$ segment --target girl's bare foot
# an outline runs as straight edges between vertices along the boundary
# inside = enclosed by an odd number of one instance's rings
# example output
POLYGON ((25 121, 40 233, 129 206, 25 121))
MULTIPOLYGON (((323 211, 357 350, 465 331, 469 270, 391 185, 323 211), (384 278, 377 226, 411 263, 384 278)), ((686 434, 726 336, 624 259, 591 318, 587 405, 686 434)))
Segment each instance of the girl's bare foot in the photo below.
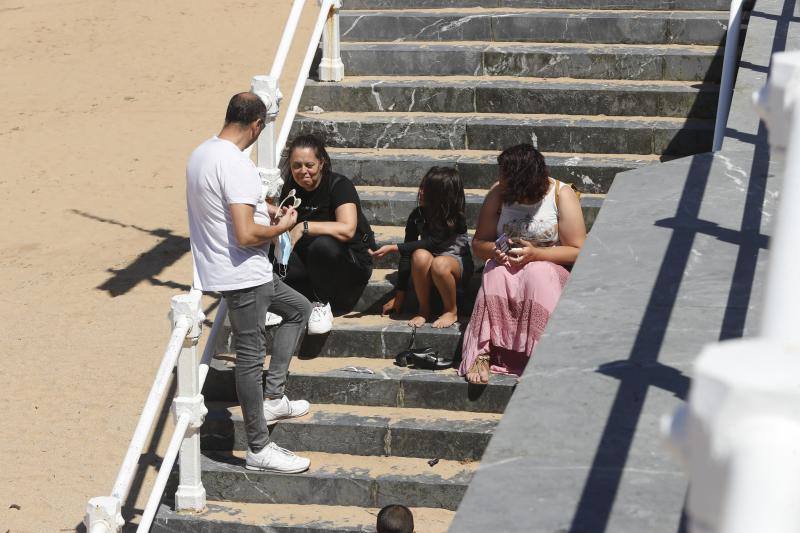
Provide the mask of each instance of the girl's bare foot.
POLYGON ((488 384, 490 371, 490 356, 487 354, 483 354, 478 356, 470 368, 467 373, 466 378, 469 383, 481 385, 488 384))
POLYGON ((457 312, 448 312, 443 313, 437 320, 433 322, 432 327, 441 329, 442 328, 446 328, 451 326, 457 322, 457 312))
POLYGON ((428 319, 429 318, 420 314, 415 316, 408 321, 408 325, 414 327, 420 327, 424 325, 427 321, 428 319))

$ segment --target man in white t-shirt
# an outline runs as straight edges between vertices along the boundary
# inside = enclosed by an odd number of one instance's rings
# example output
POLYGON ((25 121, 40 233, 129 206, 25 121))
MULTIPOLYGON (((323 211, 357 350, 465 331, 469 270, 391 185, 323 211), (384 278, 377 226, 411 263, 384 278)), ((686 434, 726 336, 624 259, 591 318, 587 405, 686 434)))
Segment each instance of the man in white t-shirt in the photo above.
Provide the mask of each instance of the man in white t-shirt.
POLYGON ((310 461, 275 445, 269 440, 268 424, 279 419, 305 415, 311 406, 304 400, 289 401, 284 391, 290 361, 300 342, 311 312, 311 302, 274 276, 268 254, 269 242, 296 225, 297 214, 294 209, 259 214, 259 224, 254 220, 259 204, 263 209, 261 180, 255 165, 242 151, 255 142, 264 127, 267 107, 253 93, 241 93, 232 97, 228 106, 224 127, 218 135, 204 142, 191 154, 187 166, 187 197, 191 248, 200 290, 221 292, 226 301, 236 349, 236 390, 242 409, 249 449, 246 455, 246 469, 296 473, 308 470, 310 461), (262 372, 266 354, 265 319, 268 310, 280 316, 282 321, 275 334, 269 369, 262 389, 262 372))

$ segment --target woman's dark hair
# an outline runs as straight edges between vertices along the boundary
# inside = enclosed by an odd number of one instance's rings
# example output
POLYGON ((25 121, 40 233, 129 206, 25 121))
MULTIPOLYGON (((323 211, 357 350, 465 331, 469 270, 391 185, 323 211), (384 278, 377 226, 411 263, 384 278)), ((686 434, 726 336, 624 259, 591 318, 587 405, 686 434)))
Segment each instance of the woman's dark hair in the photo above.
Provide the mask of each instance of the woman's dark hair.
POLYGON ((322 177, 328 177, 332 171, 331 166, 331 160, 324 143, 320 138, 314 135, 304 135, 294 138, 286 147, 282 155, 281 170, 282 177, 285 183, 288 183, 292 177, 290 156, 295 149, 309 148, 313 150, 316 158, 322 163, 322 177))
POLYGON ((541 153, 532 144, 520 144, 506 149, 498 157, 499 170, 503 186, 503 203, 510 204, 516 202, 535 203, 543 199, 549 188, 549 170, 541 153))
POLYGON ((420 182, 419 191, 422 196, 421 208, 425 218, 430 227, 435 230, 456 230, 460 232, 459 228, 466 225, 465 208, 465 197, 463 183, 459 173, 455 169, 435 166, 429 169, 420 182))

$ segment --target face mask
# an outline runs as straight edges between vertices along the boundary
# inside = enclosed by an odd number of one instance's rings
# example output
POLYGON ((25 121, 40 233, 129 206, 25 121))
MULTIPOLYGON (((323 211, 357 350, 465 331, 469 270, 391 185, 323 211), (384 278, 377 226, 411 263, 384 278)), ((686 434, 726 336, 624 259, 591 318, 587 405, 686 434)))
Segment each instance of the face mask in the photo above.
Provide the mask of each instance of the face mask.
POLYGON ((292 249, 291 239, 288 232, 286 232, 279 235, 277 244, 275 246, 275 255, 278 266, 278 275, 282 278, 286 276, 288 268, 288 264, 292 249))

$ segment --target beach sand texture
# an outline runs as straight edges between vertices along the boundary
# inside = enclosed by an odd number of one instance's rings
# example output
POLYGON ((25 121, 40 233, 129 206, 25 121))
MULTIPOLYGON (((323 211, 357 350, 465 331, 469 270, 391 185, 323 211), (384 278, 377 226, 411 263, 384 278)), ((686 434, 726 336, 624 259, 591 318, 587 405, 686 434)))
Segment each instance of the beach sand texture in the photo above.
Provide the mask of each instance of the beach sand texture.
MULTIPOLYGON (((4 361, 0 376, 0 533, 73 531, 80 523, 87 499, 110 491, 166 345, 170 296, 184 292, 191 280, 183 166, 193 147, 219 131, 230 95, 248 89, 252 75, 268 73, 291 0, 241 1, 178 0, 167 2, 0 0, 0 204, 0 344, 4 361)), ((129 508, 140 514, 155 472, 150 465, 136 481, 129 508)), ((299 34, 308 40, 317 2, 309 2, 299 34)), ((166 438, 143 459, 145 466, 158 462, 166 438)), ((304 45, 294 48, 288 65, 297 70, 304 45)), ((283 92, 291 94, 290 79, 283 92)))

